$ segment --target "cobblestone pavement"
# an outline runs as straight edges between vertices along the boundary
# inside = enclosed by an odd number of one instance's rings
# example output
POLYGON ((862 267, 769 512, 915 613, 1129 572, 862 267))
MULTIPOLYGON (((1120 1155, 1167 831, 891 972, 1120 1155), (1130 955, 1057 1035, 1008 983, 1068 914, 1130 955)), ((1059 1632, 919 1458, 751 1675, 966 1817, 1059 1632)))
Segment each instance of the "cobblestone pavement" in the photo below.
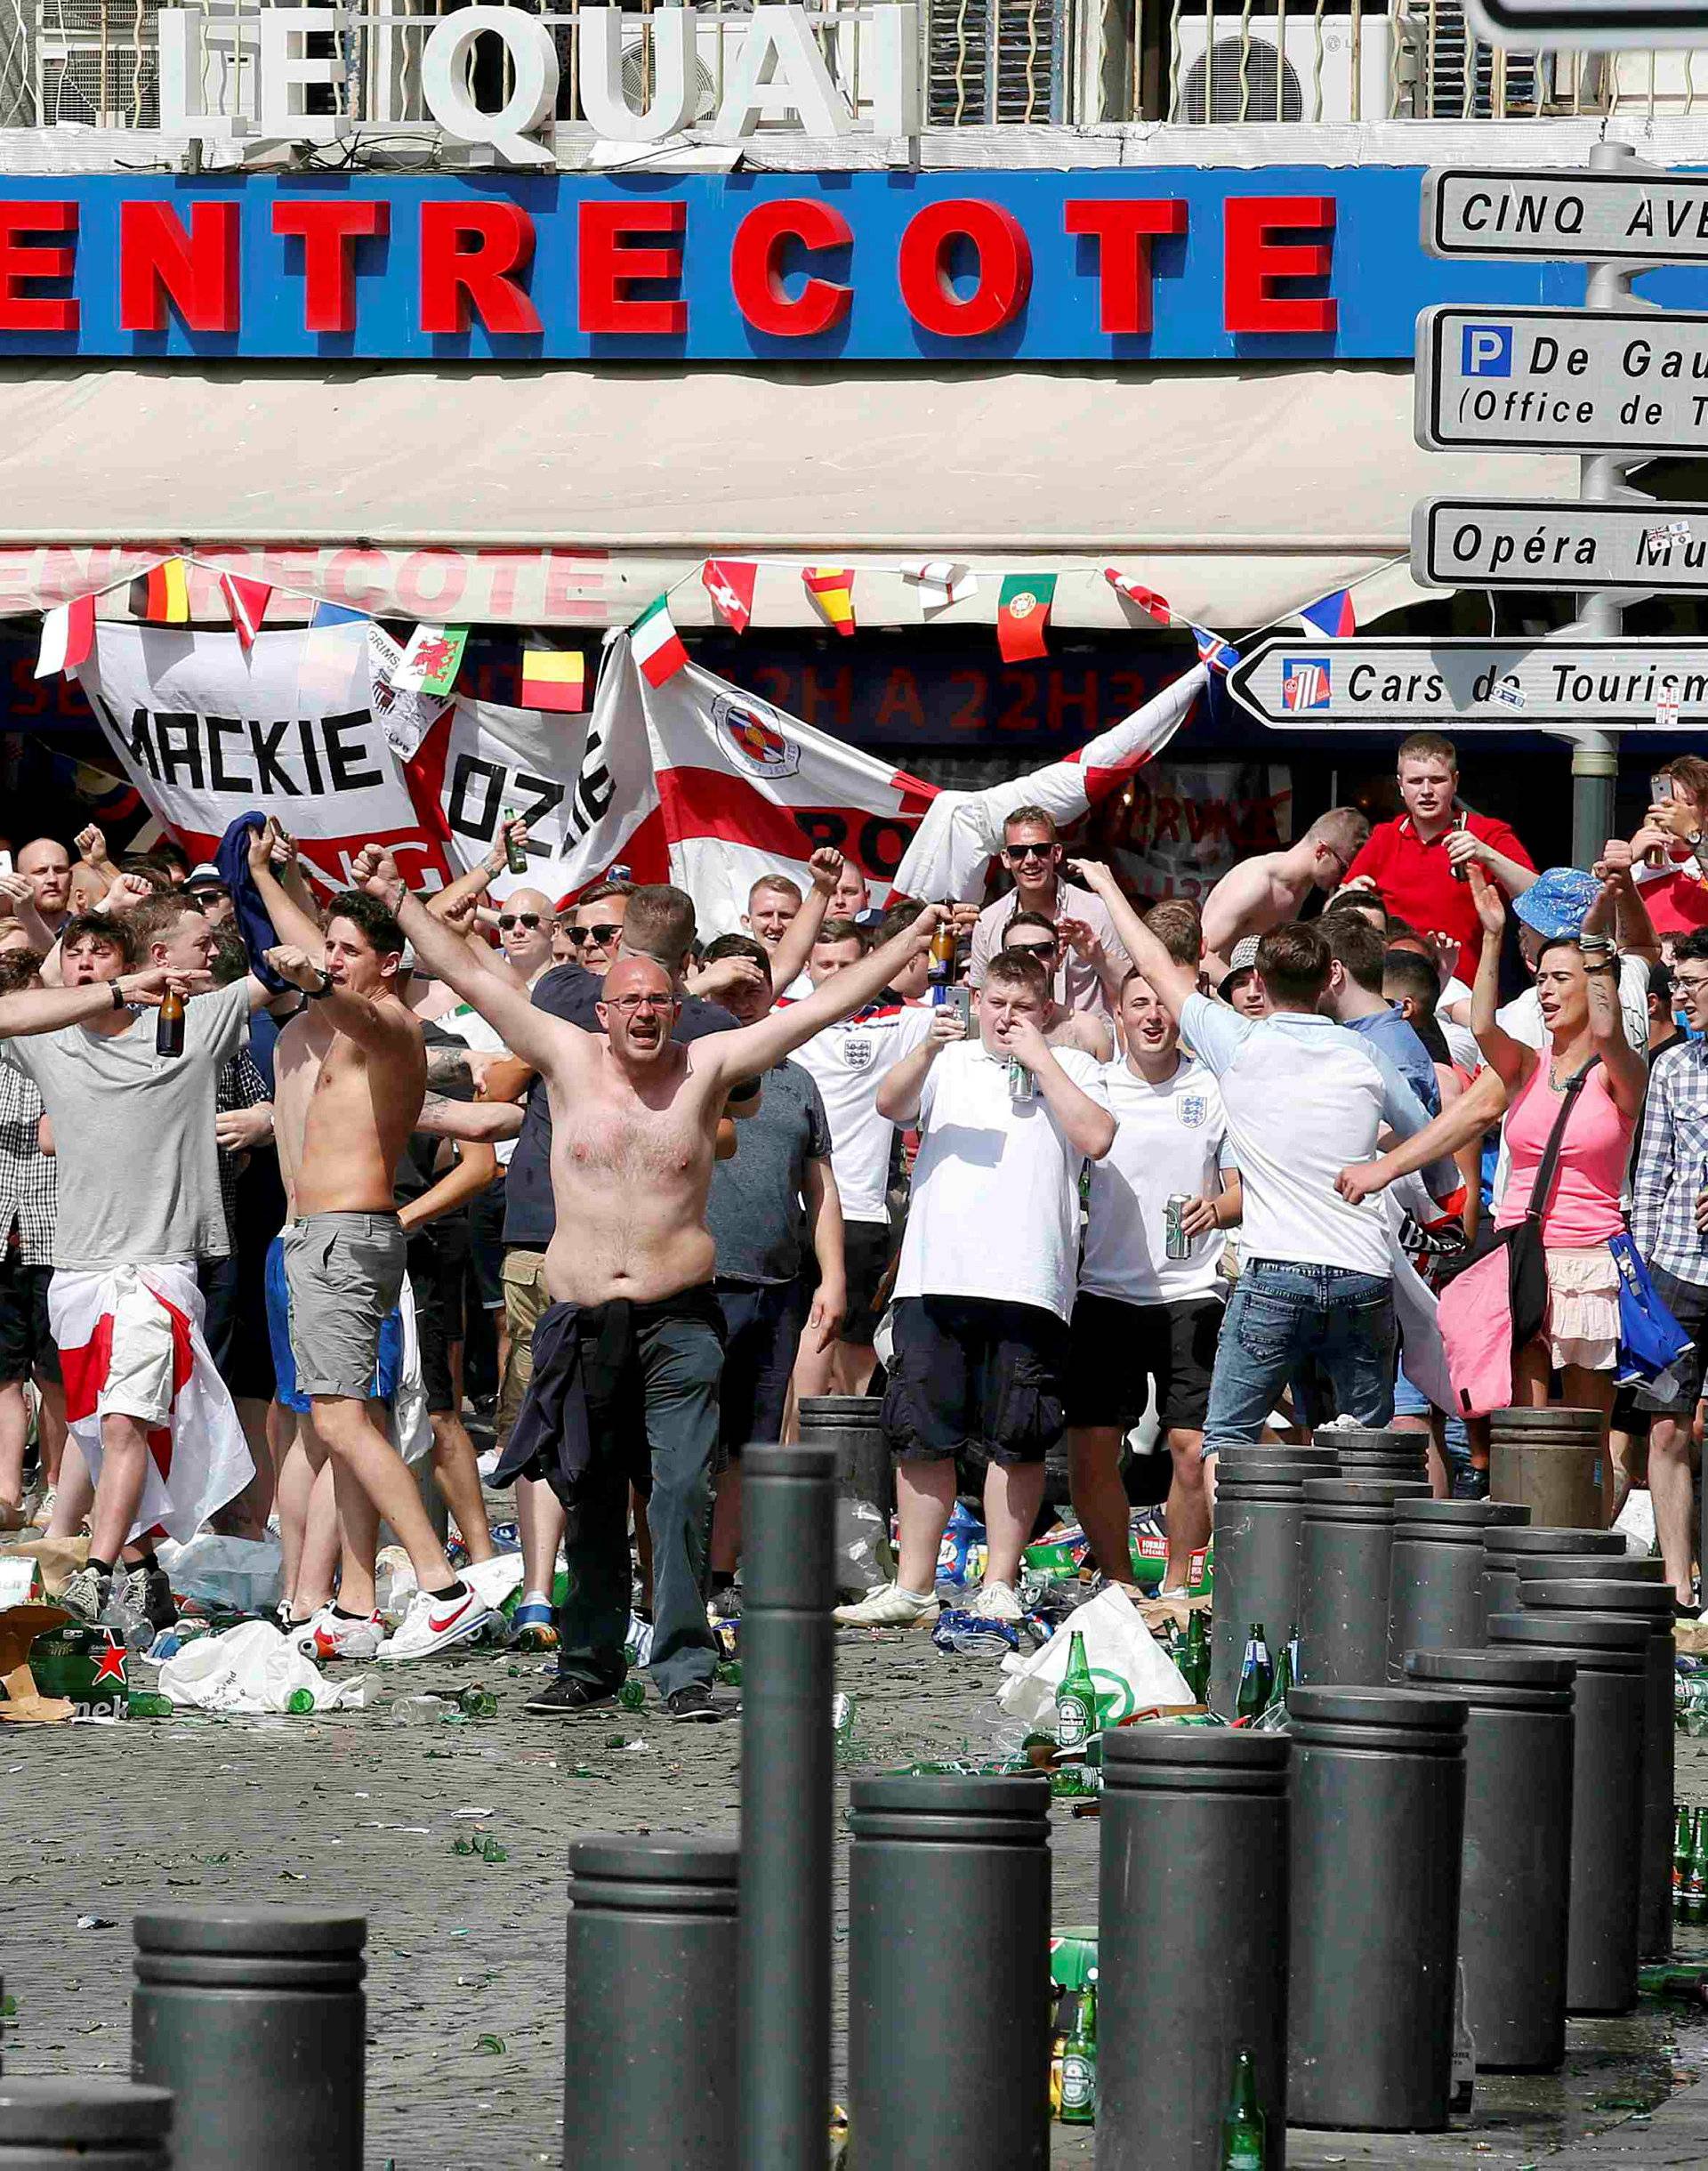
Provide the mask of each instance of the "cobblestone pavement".
MULTIPOLYGON (((560 2160, 564 1857, 572 1836, 609 1830, 735 1830, 741 1729, 671 1726, 657 1707, 565 1722, 528 1719, 520 1708, 537 1663, 482 1654, 371 1678, 383 1691, 375 1709, 313 1720, 217 1721, 198 1717, 0 1734, 0 1772, 16 1840, 0 1897, 0 1965, 19 2012, 5 2031, 9 2073, 126 2070, 132 1915, 139 1909, 231 1900, 359 1908, 369 1917, 369 2164, 405 2171, 508 2171, 560 2160), (447 1725, 409 1696, 474 1682, 497 1691, 499 1717, 447 1725), (503 1864, 454 1854, 457 1836, 491 1833, 509 1852, 503 1864)), ((1708 2162, 1708 2087, 1674 2095, 1708 2069, 1708 2011, 1648 2004, 1629 2021, 1574 2027, 1567 2074, 1562 2078, 1480 2083, 1474 2116, 1446 2137, 1293 2136, 1289 2159, 1297 2166, 1417 2166, 1506 2171, 1566 2146, 1559 2167, 1592 2161, 1578 2144, 1610 2127, 1591 2157, 1597 2168, 1708 2162)), ((981 1660, 939 1658, 922 1634, 850 1637, 838 1650, 839 1685, 857 1700, 842 1771, 986 1749, 991 1671, 981 1660)), ((1098 1822, 1059 1814, 1054 1835, 1054 1920, 1065 1925, 1094 1920, 1098 1822)), ((1680 1740, 1680 1796, 1708 1802, 1708 1747, 1680 1740)), ((1053 2163, 1091 2164, 1091 2134, 1055 2128, 1053 2163)), ((841 1993, 846 1839, 838 1845, 838 1997, 841 1993)), ((966 1969, 980 1999, 995 1995, 970 1951, 966 1969)))

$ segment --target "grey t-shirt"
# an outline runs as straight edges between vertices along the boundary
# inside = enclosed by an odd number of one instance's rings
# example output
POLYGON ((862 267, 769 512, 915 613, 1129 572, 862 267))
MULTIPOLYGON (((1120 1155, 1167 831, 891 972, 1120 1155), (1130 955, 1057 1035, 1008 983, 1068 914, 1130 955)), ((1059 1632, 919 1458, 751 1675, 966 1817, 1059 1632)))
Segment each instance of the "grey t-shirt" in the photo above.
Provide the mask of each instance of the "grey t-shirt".
POLYGON ((36 1081, 52 1126, 60 1173, 53 1264, 58 1268, 96 1271, 114 1265, 179 1263, 230 1254, 214 1125, 219 1068, 246 1042, 250 1010, 250 988, 246 979, 186 1002, 183 1055, 173 1059, 156 1055, 157 1013, 144 1010, 125 1032, 104 1037, 78 1026, 0 1043, 0 1055, 36 1081))
POLYGON ((759 1110, 735 1124, 737 1149, 733 1158, 714 1164, 706 1220, 716 1246, 715 1271, 719 1278, 768 1284, 792 1280, 801 1270, 805 1227, 802 1192, 807 1161, 830 1158, 831 1144, 827 1118, 817 1083, 800 1064, 786 1061, 764 1073, 759 1110))

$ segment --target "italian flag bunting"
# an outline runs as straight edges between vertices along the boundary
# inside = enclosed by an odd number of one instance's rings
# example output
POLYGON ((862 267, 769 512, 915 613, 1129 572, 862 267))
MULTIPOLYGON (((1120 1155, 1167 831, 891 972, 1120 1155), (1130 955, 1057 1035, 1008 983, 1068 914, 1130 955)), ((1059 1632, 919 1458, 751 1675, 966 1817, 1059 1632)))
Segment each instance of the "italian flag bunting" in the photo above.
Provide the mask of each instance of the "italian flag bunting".
POLYGON ((662 687, 688 665, 689 657, 669 612, 667 594, 662 594, 651 603, 630 630, 632 651, 649 683, 656 688, 662 687))
POLYGON ((1043 658, 1048 652, 1046 635, 1056 583, 1056 575, 1020 573, 1004 576, 999 593, 997 620, 998 642, 1003 659, 1011 662, 1043 658))

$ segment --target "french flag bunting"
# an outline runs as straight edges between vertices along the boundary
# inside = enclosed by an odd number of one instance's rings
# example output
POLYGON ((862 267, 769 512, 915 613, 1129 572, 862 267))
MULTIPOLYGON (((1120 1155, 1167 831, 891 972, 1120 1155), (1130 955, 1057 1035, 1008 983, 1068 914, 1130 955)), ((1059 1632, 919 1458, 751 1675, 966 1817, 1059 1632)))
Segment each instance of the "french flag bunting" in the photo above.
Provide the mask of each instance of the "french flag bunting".
POLYGON ((41 642, 34 676, 39 679, 59 674, 71 677, 93 650, 95 625, 95 596, 93 593, 47 611, 44 620, 41 642))

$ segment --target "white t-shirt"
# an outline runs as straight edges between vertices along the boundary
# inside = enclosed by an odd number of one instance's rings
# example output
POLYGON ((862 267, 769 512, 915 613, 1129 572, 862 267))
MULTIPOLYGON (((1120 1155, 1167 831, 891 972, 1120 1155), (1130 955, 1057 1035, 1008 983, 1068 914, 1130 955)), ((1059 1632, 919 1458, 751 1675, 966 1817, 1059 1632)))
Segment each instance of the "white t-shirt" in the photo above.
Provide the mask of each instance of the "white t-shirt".
POLYGON ((1340 1198, 1334 1184, 1341 1167, 1374 1158, 1379 1130, 1385 1121, 1403 1141, 1430 1120, 1415 1094, 1378 1047, 1320 1014, 1283 1012, 1255 1021, 1196 994, 1182 1007, 1182 1027, 1205 1066, 1220 1081, 1233 1165, 1240 1170, 1244 1200, 1240 1253, 1244 1259, 1308 1263, 1391 1279, 1391 1257, 1379 1196, 1355 1207, 1340 1198))
POLYGON ((1102 1069, 1104 1096, 1119 1126, 1109 1155, 1091 1166, 1087 1233, 1079 1277, 1080 1290, 1139 1305, 1203 1299, 1222 1288, 1218 1269, 1225 1239, 1213 1229, 1195 1239, 1187 1259, 1166 1256, 1164 1215, 1170 1195, 1208 1196, 1219 1190, 1218 1169, 1231 1163, 1224 1109, 1217 1080, 1202 1063, 1182 1054, 1172 1077, 1156 1086, 1134 1073, 1124 1060, 1113 1061, 1102 1069))
POLYGON ((895 1126, 877 1113, 876 1093, 889 1069, 929 1037, 933 1014, 930 1008, 889 1001, 870 1005, 853 1018, 822 1029, 790 1058, 808 1070, 818 1086, 830 1126, 833 1167, 845 1222, 887 1223, 886 1190, 895 1126))
MULTIPOLYGON (((1010 1094, 1007 1059, 991 1055, 978 1040, 949 1045, 937 1056, 927 1076, 920 1109, 921 1140, 895 1291, 896 1296, 945 1295, 988 1298, 1046 1309, 1065 1321, 1070 1314, 1076 1284, 1078 1243, 1078 1181, 1085 1158, 1069 1143, 1040 1092, 1018 1102, 1010 1094)), ((1102 1067, 1082 1050, 1052 1051, 1063 1071, 1101 1105, 1105 1101, 1102 1067)))
MULTIPOLYGON (((498 1033, 482 1015, 466 1004, 433 1021, 444 1031, 460 1039, 473 1052, 508 1055, 510 1052, 498 1033)), ((514 1136, 493 1142, 498 1166, 506 1168, 518 1142, 514 1136)))

